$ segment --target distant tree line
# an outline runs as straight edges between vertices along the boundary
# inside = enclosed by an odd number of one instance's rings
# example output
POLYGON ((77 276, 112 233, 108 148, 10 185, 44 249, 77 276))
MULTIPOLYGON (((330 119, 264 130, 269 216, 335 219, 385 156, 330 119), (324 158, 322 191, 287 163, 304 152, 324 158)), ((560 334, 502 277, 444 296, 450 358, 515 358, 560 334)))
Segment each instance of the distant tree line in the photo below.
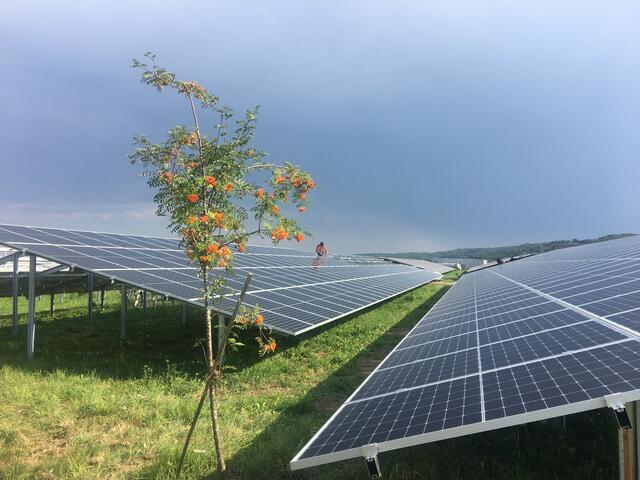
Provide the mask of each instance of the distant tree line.
POLYGON ((522 255, 543 253, 548 251, 580 245, 622 238, 631 236, 636 234, 628 233, 621 234, 611 234, 592 239, 587 239, 557 240, 548 242, 536 243, 525 243, 512 246, 492 247, 470 248, 461 248, 450 250, 434 252, 413 252, 391 253, 368 253, 365 255, 378 256, 388 256, 392 257, 431 260, 446 258, 492 259, 513 257, 522 255))

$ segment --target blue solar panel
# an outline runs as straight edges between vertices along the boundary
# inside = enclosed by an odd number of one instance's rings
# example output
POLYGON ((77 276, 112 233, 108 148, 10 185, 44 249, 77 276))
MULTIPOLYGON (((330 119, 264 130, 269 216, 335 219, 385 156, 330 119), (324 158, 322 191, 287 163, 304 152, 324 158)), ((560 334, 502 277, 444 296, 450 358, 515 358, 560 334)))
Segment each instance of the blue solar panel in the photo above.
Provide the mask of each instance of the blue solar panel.
MULTIPOLYGON (((311 329, 439 278, 440 274, 412 267, 364 257, 329 257, 320 261, 315 254, 288 248, 269 246, 249 246, 246 253, 236 252, 235 274, 230 274, 219 268, 213 274, 225 277, 228 297, 222 301, 221 310, 228 313, 235 307, 235 298, 241 289, 247 274, 251 272, 253 276, 245 304, 260 306, 267 326, 284 333, 299 334, 311 329)), ((202 306, 201 281, 196 270, 189 263, 178 241, 173 239, 5 225, 0 225, 0 243, 105 277, 202 306)))
POLYGON ((640 400, 640 237, 632 237, 619 240, 555 251, 464 275, 398 345, 291 462, 293 470, 363 455, 362 448, 375 443, 378 452, 606 406, 605 395, 619 394, 627 401, 640 400))

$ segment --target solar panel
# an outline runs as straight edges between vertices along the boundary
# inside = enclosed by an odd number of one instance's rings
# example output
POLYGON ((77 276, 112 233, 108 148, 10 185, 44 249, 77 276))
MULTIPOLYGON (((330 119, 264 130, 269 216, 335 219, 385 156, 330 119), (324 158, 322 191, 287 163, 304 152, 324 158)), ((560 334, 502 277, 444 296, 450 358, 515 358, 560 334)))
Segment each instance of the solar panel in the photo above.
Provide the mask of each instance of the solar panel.
POLYGON ((294 470, 365 455, 372 450, 380 452, 602 407, 608 403, 604 396, 618 395, 623 403, 640 399, 640 236, 554 251, 464 275, 396 347, 296 456, 290 464, 294 470))
MULTIPOLYGON (((436 279, 440 278, 440 274, 403 265, 397 265, 371 258, 331 256, 320 260, 316 255, 289 248, 266 246, 249 246, 246 253, 236 252, 235 274, 230 274, 222 269, 215 269, 215 274, 226 277, 225 297, 220 301, 219 310, 227 314, 233 310, 235 299, 242 287, 247 273, 252 272, 253 278, 245 300, 246 305, 259 305, 265 318, 265 325, 286 334, 297 335, 436 279)), ((29 253, 121 282, 197 305, 202 305, 201 282, 197 270, 190 265, 178 241, 174 239, 7 225, 0 225, 0 243, 29 253)))

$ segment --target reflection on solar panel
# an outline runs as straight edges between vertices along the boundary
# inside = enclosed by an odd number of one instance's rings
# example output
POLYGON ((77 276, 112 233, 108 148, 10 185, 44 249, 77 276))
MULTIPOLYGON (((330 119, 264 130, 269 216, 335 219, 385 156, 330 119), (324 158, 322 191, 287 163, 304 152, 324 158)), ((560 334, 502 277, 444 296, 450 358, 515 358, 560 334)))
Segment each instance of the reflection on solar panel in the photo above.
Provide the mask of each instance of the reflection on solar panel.
MULTIPOLYGON (((228 289, 220 307, 223 312, 230 312, 235 304, 233 298, 241 288, 247 273, 252 272, 253 278, 245 300, 248 305, 261 305, 266 325, 280 332, 296 335, 439 278, 440 274, 405 266, 356 257, 330 257, 320 261, 315 255, 287 248, 263 246, 250 246, 246 254, 236 254, 236 274, 231 276, 217 268, 218 275, 226 275, 228 289)), ((0 225, 0 243, 45 258, 128 284, 202 306, 200 284, 196 270, 188 262, 177 240, 172 239, 4 225, 0 225)))
POLYGON ((399 344, 291 462, 292 468, 297 469, 360 456, 373 450, 381 452, 409 446, 602 407, 607 404, 605 396, 620 395, 619 400, 626 402, 640 400, 640 236, 555 251, 464 275, 399 344))

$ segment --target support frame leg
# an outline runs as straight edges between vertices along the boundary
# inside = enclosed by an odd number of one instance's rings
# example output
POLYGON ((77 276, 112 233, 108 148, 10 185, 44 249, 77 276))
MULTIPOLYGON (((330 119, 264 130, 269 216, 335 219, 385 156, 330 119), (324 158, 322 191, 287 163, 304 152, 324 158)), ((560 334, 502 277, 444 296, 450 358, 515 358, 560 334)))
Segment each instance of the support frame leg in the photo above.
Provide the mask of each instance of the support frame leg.
POLYGON ((121 292, 121 307, 120 330, 120 338, 123 342, 126 338, 127 302, 127 288, 125 284, 122 284, 120 288, 121 292))
POLYGON ((18 317, 19 281, 19 256, 20 255, 16 254, 13 259, 12 284, 12 311, 13 335, 17 337, 18 329, 18 317))
POLYGON ((93 322, 93 274, 88 272, 87 277, 87 284, 88 298, 87 302, 88 326, 91 327, 93 322))
POLYGON ((27 347, 27 359, 31 360, 34 354, 35 336, 35 308, 36 298, 35 291, 36 269, 36 255, 29 255, 29 264, 28 311, 27 347))

